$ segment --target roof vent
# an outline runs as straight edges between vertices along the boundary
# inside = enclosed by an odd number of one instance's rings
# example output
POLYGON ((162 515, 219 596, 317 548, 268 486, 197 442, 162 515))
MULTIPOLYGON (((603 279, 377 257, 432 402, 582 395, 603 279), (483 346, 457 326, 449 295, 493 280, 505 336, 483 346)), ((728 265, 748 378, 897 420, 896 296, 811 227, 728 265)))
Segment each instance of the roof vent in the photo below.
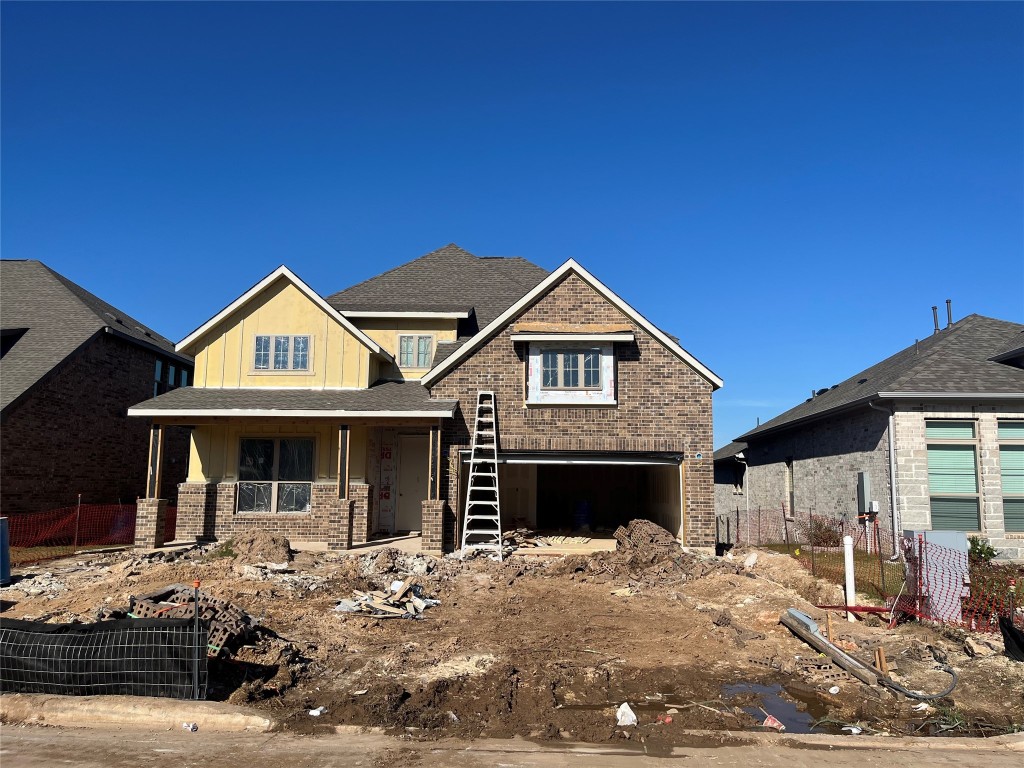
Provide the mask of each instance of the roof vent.
POLYGON ((862 384, 867 382, 869 380, 866 378, 862 378, 858 380, 857 384, 862 384))
POLYGON ((823 388, 821 389, 820 389, 815 392, 815 396, 819 396, 829 391, 829 388, 823 388))

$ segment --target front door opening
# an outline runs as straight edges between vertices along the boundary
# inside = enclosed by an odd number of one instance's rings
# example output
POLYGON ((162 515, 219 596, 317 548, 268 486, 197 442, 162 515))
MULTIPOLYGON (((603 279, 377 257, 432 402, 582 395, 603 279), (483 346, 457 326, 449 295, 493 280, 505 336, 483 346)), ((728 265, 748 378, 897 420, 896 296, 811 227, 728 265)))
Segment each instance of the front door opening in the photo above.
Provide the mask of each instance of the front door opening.
POLYGON ((399 435, 398 471, 398 500, 396 513, 395 532, 420 531, 422 526, 422 502, 427 498, 429 462, 429 443, 427 435, 399 435))

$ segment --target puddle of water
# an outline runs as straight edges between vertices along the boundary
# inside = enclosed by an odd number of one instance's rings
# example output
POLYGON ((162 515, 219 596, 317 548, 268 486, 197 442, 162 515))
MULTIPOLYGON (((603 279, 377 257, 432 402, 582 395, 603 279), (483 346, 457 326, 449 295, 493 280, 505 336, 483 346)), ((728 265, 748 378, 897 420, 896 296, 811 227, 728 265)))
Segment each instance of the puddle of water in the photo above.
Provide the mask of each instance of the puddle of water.
POLYGON ((840 732, 826 726, 812 729, 814 722, 828 714, 828 706, 810 689, 804 690, 793 686, 785 689, 781 684, 763 685, 746 683, 726 686, 722 689, 723 697, 756 697, 757 702, 749 706, 740 706, 743 710, 761 721, 765 718, 762 708, 785 725, 787 733, 803 734, 807 733, 840 732), (790 697, 803 704, 803 709, 795 702, 783 697, 784 692, 790 697))

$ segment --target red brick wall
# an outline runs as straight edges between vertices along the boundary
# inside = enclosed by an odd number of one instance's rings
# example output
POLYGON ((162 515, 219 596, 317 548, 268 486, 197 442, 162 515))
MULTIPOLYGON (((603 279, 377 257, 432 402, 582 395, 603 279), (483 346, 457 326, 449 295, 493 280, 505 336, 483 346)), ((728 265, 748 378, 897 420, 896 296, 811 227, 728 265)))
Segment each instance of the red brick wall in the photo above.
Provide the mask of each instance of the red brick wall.
MULTIPOLYGON (((126 417, 127 408, 152 397, 156 354, 103 332, 75 354, 53 376, 31 390, 26 398, 12 408, 0 428, 0 510, 4 515, 45 510, 74 504, 80 492, 84 503, 132 502, 145 494, 150 423, 145 419, 126 417)), ((186 428, 168 428, 165 439, 162 493, 174 502, 177 484, 186 478, 189 434, 186 428)))
MULTIPOLYGON (((713 543, 712 385, 575 275, 571 275, 430 389, 432 398, 460 400, 455 419, 445 421, 444 440, 446 446, 468 446, 477 390, 495 390, 498 409, 499 449, 505 451, 576 451, 671 452, 684 454, 686 485, 685 511, 688 545, 709 545, 713 543), (513 322, 608 323, 630 323, 635 337, 634 343, 616 343, 617 407, 524 406, 527 344, 510 341, 513 322)), ((456 479, 449 477, 447 499, 456 499, 456 479)), ((446 524, 445 539, 451 540, 446 524)))

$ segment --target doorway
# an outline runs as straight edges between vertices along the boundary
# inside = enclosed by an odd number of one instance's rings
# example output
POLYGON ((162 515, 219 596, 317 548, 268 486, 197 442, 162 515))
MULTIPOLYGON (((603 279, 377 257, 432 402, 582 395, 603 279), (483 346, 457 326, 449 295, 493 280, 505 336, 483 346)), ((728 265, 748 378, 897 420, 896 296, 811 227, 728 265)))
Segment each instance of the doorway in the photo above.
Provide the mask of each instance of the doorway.
POLYGON ((429 443, 427 435, 399 435, 398 474, 398 490, 399 494, 396 514, 395 531, 419 531, 422 527, 422 501, 426 499, 428 484, 429 443))

